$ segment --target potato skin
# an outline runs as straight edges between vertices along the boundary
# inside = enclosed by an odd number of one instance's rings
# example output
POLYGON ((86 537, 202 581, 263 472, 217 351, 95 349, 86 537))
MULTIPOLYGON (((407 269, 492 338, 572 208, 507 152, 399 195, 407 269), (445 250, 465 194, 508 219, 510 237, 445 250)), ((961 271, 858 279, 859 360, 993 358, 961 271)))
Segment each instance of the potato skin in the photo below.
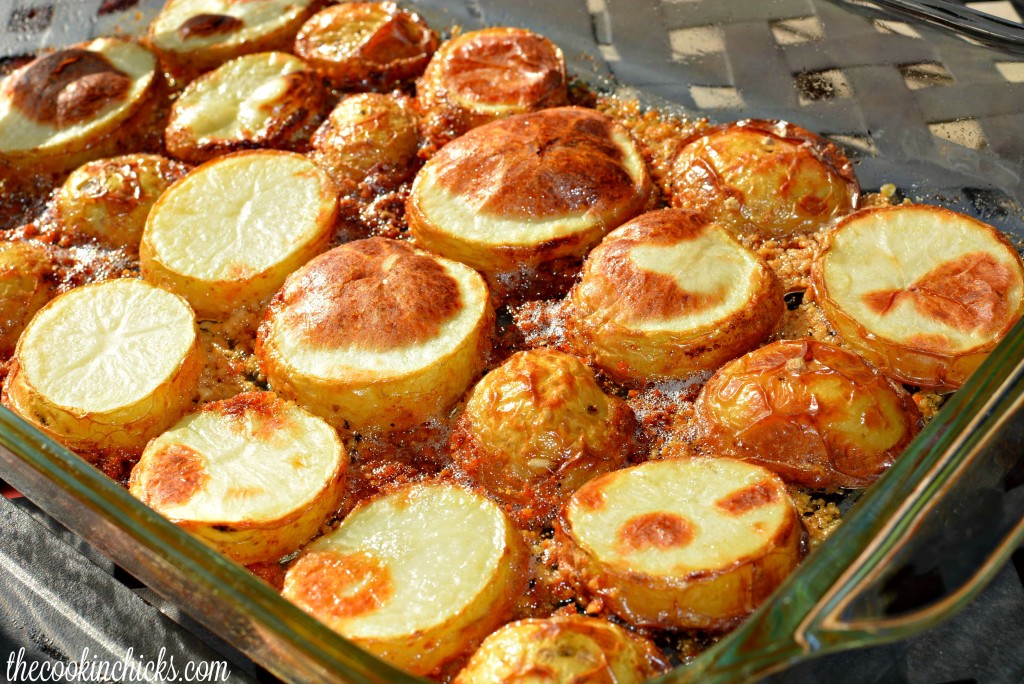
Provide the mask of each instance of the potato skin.
POLYGON ((833 143, 796 125, 784 121, 746 120, 704 130, 684 146, 670 171, 671 205, 704 213, 735 233, 766 237, 784 237, 816 231, 856 208, 861 193, 851 163, 833 143))
POLYGON ((523 525, 536 526, 543 524, 564 500, 590 478, 623 466, 640 451, 637 436, 638 423, 632 411, 622 400, 605 394, 598 386, 590 369, 575 357, 555 350, 542 348, 518 353, 484 377, 469 393, 464 412, 457 421, 449 445, 454 462, 465 473, 484 486, 492 496, 507 506, 523 525))
POLYGON ((782 476, 787 482, 814 488, 861 488, 873 483, 894 461, 920 429, 920 414, 911 397, 902 388, 869 366, 860 357, 829 344, 810 340, 779 341, 743 356, 720 369, 703 388, 694 407, 708 444, 713 451, 763 465, 782 476))
POLYGON ((577 684, 639 684, 668 670, 668 660, 651 641, 604 620, 577 615, 536 619, 527 619, 509 623, 489 636, 454 680, 454 684, 536 684, 556 682, 573 682, 577 684))
POLYGON ((149 154, 130 154, 90 162, 75 170, 57 192, 55 202, 57 217, 64 229, 94 239, 108 246, 137 250, 149 211, 162 192, 188 172, 188 166, 159 155, 149 154))
POLYGON ((44 246, 33 243, 0 242, 0 358, 5 358, 13 352, 18 339, 31 317, 50 300, 54 293, 54 283, 52 275, 53 263, 44 246))
POLYGON ((294 52, 307 61, 335 87, 343 89, 387 89, 421 74, 439 44, 437 35, 419 15, 399 9, 393 2, 349 2, 325 8, 305 22, 295 39, 294 52), (368 27, 374 27, 373 33, 368 36, 360 34, 368 27), (352 44, 357 34, 358 44, 352 44))

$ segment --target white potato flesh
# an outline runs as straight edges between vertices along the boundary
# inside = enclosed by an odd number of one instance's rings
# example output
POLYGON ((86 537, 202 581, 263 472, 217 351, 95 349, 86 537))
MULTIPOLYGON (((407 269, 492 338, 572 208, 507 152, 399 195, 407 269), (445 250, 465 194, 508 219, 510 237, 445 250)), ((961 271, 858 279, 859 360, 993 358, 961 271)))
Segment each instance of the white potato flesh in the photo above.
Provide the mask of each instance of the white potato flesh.
POLYGON ((613 612, 634 626, 718 630, 731 628, 756 608, 796 565, 801 555, 802 529, 793 503, 780 479, 765 468, 729 458, 689 458, 650 462, 597 477, 578 490, 561 513, 556 530, 560 550, 585 591, 603 600, 613 612))
POLYGON ((998 230, 973 218, 938 206, 902 205, 861 211, 842 220, 830 235, 826 247, 815 263, 812 273, 817 299, 828 319, 854 348, 877 366, 900 381, 919 386, 952 389, 959 387, 1024 313, 1024 266, 1017 251, 998 230))
POLYGON ((201 316, 220 317, 241 307, 259 304, 279 288, 289 274, 327 246, 338 208, 333 184, 322 170, 303 156, 294 153, 267 150, 237 153, 208 162, 185 176, 161 196, 149 214, 140 249, 143 278, 183 295, 201 316))
POLYGON ((283 595, 361 647, 415 674, 429 674, 447 661, 468 651, 507 618, 525 582, 526 554, 521 537, 499 507, 485 497, 450 483, 413 484, 366 502, 349 514, 337 529, 308 545, 286 574, 283 595))
POLYGON ((6 395, 13 409, 69 447, 91 450, 137 449, 179 419, 192 404, 202 363, 193 311, 181 297, 138 280, 118 279, 81 287, 55 298, 30 321, 15 351, 16 366, 7 380, 6 395))
POLYGON ((274 561, 292 552, 314 535, 343 498, 347 456, 336 431, 323 420, 268 392, 253 392, 205 405, 150 442, 131 475, 130 490, 134 496, 233 559, 244 564, 274 561))

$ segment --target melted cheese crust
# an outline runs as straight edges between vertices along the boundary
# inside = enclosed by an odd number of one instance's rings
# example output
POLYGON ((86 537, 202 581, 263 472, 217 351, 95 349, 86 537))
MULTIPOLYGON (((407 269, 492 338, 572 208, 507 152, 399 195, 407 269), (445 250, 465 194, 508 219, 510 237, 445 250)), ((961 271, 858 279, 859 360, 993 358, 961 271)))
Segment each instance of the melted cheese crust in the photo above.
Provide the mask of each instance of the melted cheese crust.
POLYGON ((0 154, 22 155, 29 154, 43 155, 81 147, 111 131, 137 111, 147 98, 156 77, 156 58, 148 50, 137 43, 119 39, 101 38, 82 44, 79 48, 102 55, 111 65, 130 79, 130 86, 124 96, 102 108, 89 118, 66 126, 59 126, 31 118, 20 111, 13 101, 11 91, 20 74, 33 65, 28 65, 5 79, 0 94, 0 154))

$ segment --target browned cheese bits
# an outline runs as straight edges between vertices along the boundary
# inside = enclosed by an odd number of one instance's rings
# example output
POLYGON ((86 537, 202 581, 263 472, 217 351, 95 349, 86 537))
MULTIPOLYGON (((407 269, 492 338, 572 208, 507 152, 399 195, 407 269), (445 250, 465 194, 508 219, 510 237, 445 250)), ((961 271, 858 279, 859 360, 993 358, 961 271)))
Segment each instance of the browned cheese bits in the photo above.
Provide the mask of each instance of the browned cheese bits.
POLYGON ((763 237, 783 237, 820 230, 855 208, 859 197, 859 187, 850 162, 834 144, 796 125, 784 122, 749 120, 712 128, 692 140, 681 150, 670 173, 671 202, 673 206, 703 213, 734 233, 763 237))
POLYGON ((785 481, 814 488, 863 487, 877 479, 894 461, 919 430, 920 415, 912 399, 901 387, 873 369, 859 356, 829 344, 808 340, 779 341, 748 354, 722 367, 703 388, 695 407, 712 452, 755 462, 778 473, 785 481))

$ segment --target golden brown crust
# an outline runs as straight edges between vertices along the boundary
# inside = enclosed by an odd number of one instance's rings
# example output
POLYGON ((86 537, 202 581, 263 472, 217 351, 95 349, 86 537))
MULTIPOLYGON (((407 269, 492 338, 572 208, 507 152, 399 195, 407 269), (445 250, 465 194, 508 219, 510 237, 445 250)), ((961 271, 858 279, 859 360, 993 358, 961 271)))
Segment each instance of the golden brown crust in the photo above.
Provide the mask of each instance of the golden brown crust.
POLYGON ((879 477, 894 461, 919 430, 920 415, 911 397, 899 386, 873 369, 859 357, 831 345, 811 340, 780 341, 750 353, 723 367, 703 388, 695 408, 705 433, 704 439, 712 451, 757 463, 776 472, 789 482, 811 487, 865 487, 879 477))
POLYGON ((385 89, 420 75, 438 46, 438 36, 419 15, 399 9, 393 2, 351 2, 325 8, 309 19, 302 27, 295 40, 295 53, 306 60, 336 87, 385 89))
MULTIPOLYGON (((173 444, 155 453, 150 457, 146 473, 149 486, 144 490, 145 496, 143 502, 158 509, 165 506, 179 505, 189 500, 195 493, 203 488, 210 477, 201 454, 183 444, 173 444)), ((142 470, 137 469, 132 472, 132 483, 137 481, 142 470)))
POLYGON ((712 369, 758 345, 775 329, 785 309, 780 282, 769 266, 702 214, 676 209, 667 209, 641 214, 611 233, 590 253, 584 264, 581 279, 570 294, 573 312, 569 330, 573 346, 581 354, 592 356, 597 364, 618 381, 632 383, 667 377, 681 377, 701 370, 712 369), (716 256, 707 248, 694 251, 683 272, 668 268, 674 248, 682 254, 688 243, 715 238, 716 256), (717 275, 723 261, 722 244, 732 253, 731 262, 748 261, 739 277, 717 275), (729 301, 733 289, 748 288, 749 298, 716 315, 712 311, 729 301), (649 252, 660 249, 665 263, 645 265, 636 261, 635 252, 649 252), (681 277, 692 283, 692 288, 680 285, 681 277))
POLYGON ((12 105, 25 116, 37 122, 59 127, 63 127, 89 120, 114 101, 123 100, 131 88, 132 78, 116 68, 103 54, 79 48, 69 48, 37 59, 25 68, 16 72, 10 84, 4 84, 10 89, 12 105))
POLYGON ((290 589, 289 599, 307 612, 328 620, 344 620, 374 611, 389 600, 393 592, 392 579, 387 567, 371 555, 361 551, 345 554, 334 551, 313 551, 302 555, 288 570, 288 578, 290 589))
POLYGON ((591 370, 573 356, 550 349, 537 349, 516 354, 481 380, 469 394, 465 410, 456 423, 449 445, 452 457, 460 470, 485 487, 522 525, 534 527, 544 523, 569 495, 594 476, 622 467, 639 452, 636 418, 624 401, 605 394, 596 383, 591 370))
POLYGON ((706 129, 693 138, 680 152, 669 175, 672 206, 705 213, 733 232, 766 237, 781 237, 815 231, 856 208, 861 193, 851 163, 833 143, 796 125, 781 121, 746 120, 706 129))
POLYGON ((312 260, 274 297, 271 307, 281 310, 284 324, 298 330, 309 345, 335 348, 351 346, 369 350, 383 351, 420 343, 435 337, 441 328, 462 306, 458 284, 435 259, 418 252, 406 243, 380 238, 370 238, 340 246, 312 260))
POLYGON ((523 28, 488 28, 459 35, 445 43, 431 61, 417 87, 419 101, 426 114, 425 135, 437 147, 475 127, 504 117, 568 104, 565 63, 561 50, 544 37, 523 28))

